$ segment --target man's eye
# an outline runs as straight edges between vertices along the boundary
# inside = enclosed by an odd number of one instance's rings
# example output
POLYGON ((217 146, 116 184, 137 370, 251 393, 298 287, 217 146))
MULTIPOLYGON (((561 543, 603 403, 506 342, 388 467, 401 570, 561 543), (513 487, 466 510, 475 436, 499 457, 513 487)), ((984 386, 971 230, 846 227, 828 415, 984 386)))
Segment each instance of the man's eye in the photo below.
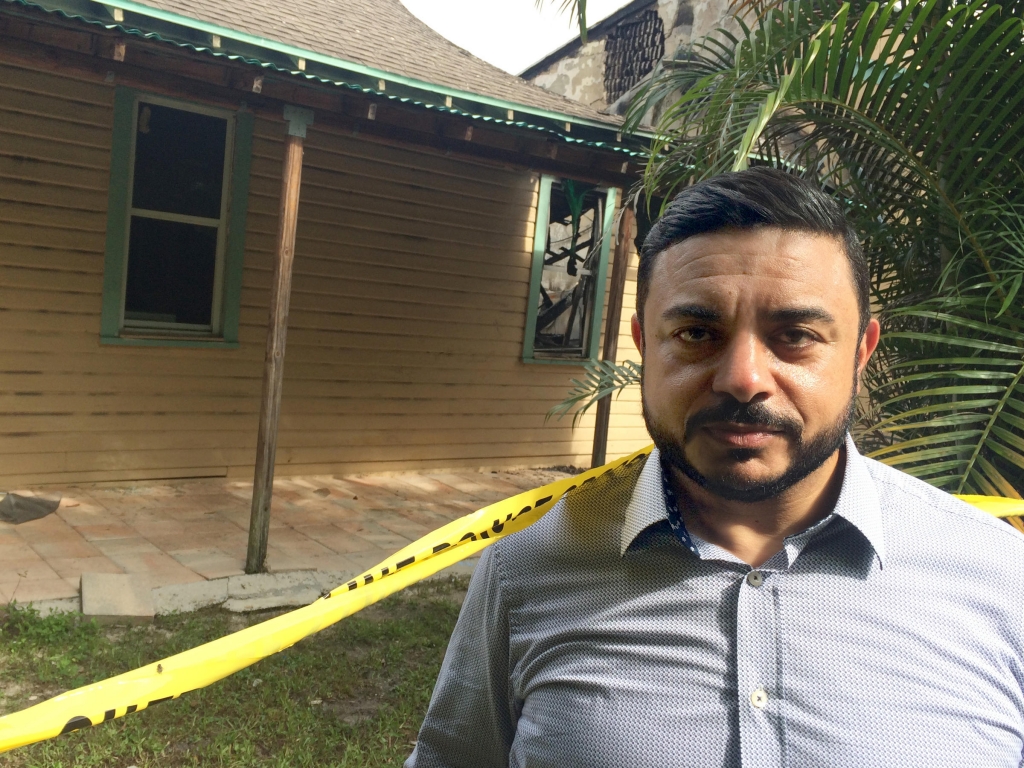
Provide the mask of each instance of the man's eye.
POLYGON ((707 340, 711 337, 708 329, 701 327, 694 327, 681 330, 677 335, 682 341, 689 342, 698 342, 707 340))
POLYGON ((815 337, 812 333, 804 329, 789 329, 780 334, 780 338, 785 344, 799 346, 809 344, 813 342, 815 337))

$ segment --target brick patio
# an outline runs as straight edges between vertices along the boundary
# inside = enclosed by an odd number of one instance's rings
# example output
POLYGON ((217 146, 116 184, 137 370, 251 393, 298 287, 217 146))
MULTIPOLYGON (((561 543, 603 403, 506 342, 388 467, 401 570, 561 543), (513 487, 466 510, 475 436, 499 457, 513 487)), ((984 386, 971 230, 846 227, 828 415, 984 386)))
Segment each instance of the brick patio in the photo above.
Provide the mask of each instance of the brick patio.
MULTIPOLYGON (((158 587, 243 574, 252 484, 223 478, 62 488, 63 498, 58 511, 44 518, 16 526, 0 522, 0 606, 12 600, 23 603, 78 596, 82 572, 136 574, 158 587)), ((267 564, 272 572, 312 569, 356 575, 426 533, 485 505, 565 476, 552 470, 486 472, 460 471, 379 475, 290 477, 275 481, 267 564)))

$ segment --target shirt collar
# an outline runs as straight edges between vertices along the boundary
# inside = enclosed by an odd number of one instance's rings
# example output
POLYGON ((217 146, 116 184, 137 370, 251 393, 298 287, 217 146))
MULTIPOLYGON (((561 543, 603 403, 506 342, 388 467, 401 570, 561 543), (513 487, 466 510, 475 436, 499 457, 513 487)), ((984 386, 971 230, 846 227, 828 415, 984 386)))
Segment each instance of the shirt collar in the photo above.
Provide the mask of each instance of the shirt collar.
POLYGON ((847 434, 845 445, 846 451, 846 460, 842 488, 833 513, 847 521, 859 530, 874 550, 880 564, 883 564, 885 554, 881 506, 877 488, 868 468, 868 462, 860 454, 852 438, 847 434))
MULTIPOLYGON (((883 527, 879 497, 865 460, 859 453, 851 437, 847 435, 845 444, 846 456, 843 480, 839 498, 832 514, 841 517, 854 526, 868 540, 881 564, 884 558, 883 527)), ((662 482, 660 453, 656 447, 648 457, 626 508, 620 543, 620 551, 623 555, 640 533, 655 524, 669 522, 662 482)))
POLYGON ((662 482, 660 451, 655 447, 648 457, 636 483, 632 496, 626 508, 620 543, 621 553, 623 555, 639 534, 651 526, 661 522, 667 523, 668 518, 662 482))

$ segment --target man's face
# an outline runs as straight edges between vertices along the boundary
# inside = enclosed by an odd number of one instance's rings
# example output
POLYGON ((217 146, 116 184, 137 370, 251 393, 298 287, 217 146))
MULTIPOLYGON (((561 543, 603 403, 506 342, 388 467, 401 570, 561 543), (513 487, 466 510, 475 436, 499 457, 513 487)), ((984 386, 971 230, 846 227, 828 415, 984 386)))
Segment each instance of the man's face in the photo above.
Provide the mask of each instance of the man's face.
POLYGON ((730 230, 692 237, 674 245, 657 256, 644 309, 644 327, 633 317, 633 335, 644 361, 643 402, 649 432, 668 461, 714 494, 739 501, 758 501, 778 495, 821 466, 841 445, 849 424, 860 374, 878 340, 878 324, 873 319, 862 338, 858 338, 859 312, 851 270, 840 239, 763 227, 749 230, 730 230))

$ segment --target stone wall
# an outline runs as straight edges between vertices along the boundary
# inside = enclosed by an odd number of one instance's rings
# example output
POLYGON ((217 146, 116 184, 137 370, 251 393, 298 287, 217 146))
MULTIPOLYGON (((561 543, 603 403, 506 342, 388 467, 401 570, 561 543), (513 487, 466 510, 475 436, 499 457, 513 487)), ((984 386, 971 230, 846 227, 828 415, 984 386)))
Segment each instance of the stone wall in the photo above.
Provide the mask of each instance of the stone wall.
POLYGON ((606 85, 606 70, 610 63, 610 39, 621 33, 624 27, 635 23, 652 10, 656 10, 661 22, 664 39, 664 55, 673 56, 679 49, 688 45, 694 37, 705 35, 719 25, 728 14, 730 0, 652 0, 647 3, 635 3, 632 11, 612 25, 597 24, 592 30, 590 40, 583 46, 571 43, 563 48, 565 54, 539 71, 529 70, 524 75, 533 82, 550 91, 601 110, 608 109, 621 113, 623 104, 613 104, 616 93, 609 94, 606 85))
POLYGON ((559 60, 548 69, 533 78, 532 82, 550 91, 582 103, 601 109, 607 106, 604 87, 605 39, 590 40, 571 56, 559 60))

